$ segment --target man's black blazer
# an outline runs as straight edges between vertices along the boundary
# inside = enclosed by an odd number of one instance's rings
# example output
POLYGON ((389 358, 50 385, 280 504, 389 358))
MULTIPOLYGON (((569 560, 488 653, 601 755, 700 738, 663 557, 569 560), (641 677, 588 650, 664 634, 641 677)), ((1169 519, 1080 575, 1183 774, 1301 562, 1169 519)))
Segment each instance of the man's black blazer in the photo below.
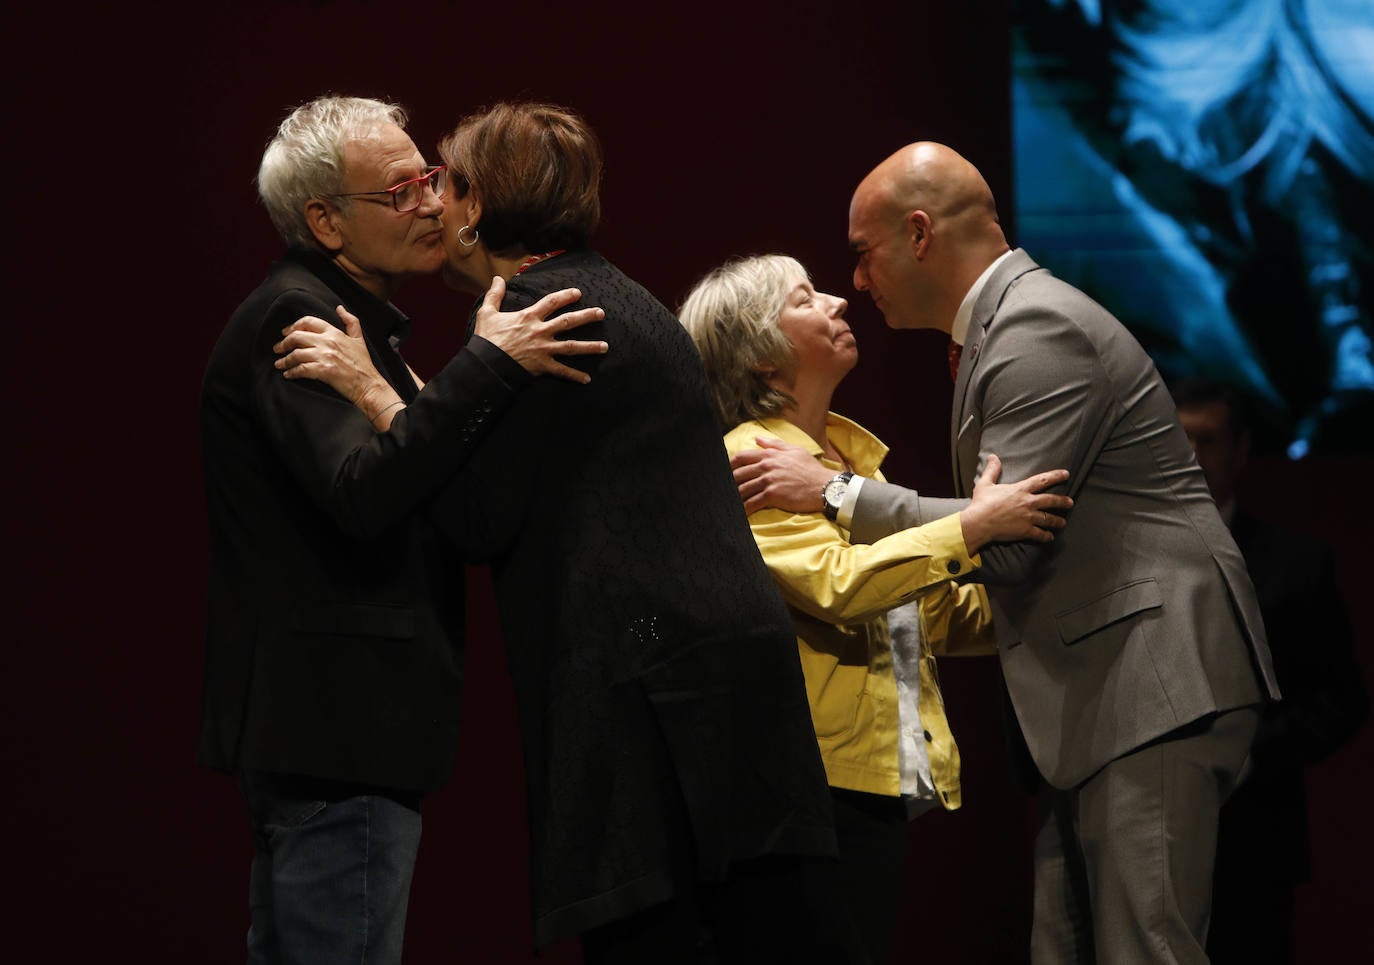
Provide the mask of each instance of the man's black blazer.
POLYGON ((220 771, 261 770, 420 791, 435 788, 449 776, 455 751, 461 684, 462 573, 414 512, 461 463, 528 376, 496 347, 476 338, 419 392, 395 346, 407 321, 395 307, 374 297, 323 256, 290 251, 233 314, 210 357, 202 388, 200 419, 210 541, 207 643, 198 762, 220 771), (334 321, 338 303, 360 317, 374 364, 409 404, 387 433, 375 434, 365 415, 321 382, 285 379, 273 366, 282 329, 304 314, 334 321))

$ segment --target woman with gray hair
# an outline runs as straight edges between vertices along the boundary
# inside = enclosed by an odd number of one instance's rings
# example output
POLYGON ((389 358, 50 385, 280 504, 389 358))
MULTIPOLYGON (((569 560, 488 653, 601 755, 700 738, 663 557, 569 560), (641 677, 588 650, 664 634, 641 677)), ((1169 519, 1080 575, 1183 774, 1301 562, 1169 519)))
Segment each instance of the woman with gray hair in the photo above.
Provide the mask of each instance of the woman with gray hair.
MULTIPOLYGON (((978 570, 980 548, 992 541, 1053 538, 1035 525, 1044 510, 1068 507, 1069 499, 1040 491, 1068 477, 1064 471, 1045 472, 1013 485, 997 485, 1000 463, 992 456, 965 511, 865 546, 847 543, 841 496, 828 485, 823 513, 795 514, 767 507, 749 515, 753 536, 791 611, 812 717, 834 805, 845 907, 873 962, 886 962, 896 919, 908 819, 935 805, 952 811, 961 805, 958 751, 945 716, 933 653, 994 654, 987 598, 981 586, 953 582, 978 570)), ((807 448, 846 482, 850 473, 877 479, 888 447, 857 424, 829 410, 834 391, 858 361, 855 338, 845 319, 846 299, 817 291, 801 263, 780 254, 730 260, 697 282, 678 314, 699 349, 730 456, 769 437, 807 448)))

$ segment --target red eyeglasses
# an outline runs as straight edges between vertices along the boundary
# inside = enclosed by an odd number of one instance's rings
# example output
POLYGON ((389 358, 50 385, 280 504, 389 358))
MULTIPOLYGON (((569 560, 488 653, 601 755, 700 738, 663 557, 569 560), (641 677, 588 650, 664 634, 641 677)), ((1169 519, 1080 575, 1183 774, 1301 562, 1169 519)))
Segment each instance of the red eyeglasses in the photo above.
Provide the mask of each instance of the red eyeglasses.
POLYGON ((417 209, 423 199, 424 190, 427 185, 437 197, 442 197, 446 189, 446 169, 444 165, 439 165, 429 169, 426 174, 403 182, 381 191, 359 192, 325 195, 334 198, 356 198, 384 204, 389 202, 378 196, 389 195, 391 203, 397 212, 408 212, 417 209))

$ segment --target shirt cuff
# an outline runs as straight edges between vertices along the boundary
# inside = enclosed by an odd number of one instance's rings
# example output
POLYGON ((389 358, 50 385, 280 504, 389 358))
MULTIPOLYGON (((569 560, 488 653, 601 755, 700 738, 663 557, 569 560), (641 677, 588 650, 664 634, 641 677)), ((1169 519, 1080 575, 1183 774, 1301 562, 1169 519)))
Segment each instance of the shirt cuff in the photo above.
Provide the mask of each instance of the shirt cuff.
POLYGON ((845 496, 837 512, 836 519, 837 524, 846 530, 851 529, 852 520, 861 488, 865 478, 854 474, 847 484, 845 496))

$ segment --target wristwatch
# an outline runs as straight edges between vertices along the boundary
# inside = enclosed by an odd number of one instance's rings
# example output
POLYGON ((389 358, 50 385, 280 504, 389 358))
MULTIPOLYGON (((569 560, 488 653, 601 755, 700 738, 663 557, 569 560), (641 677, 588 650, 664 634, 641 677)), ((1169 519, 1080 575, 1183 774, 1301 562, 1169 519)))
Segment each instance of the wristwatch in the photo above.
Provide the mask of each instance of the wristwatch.
POLYGON ((850 471, 842 471, 826 483, 822 490, 823 512, 826 518, 831 521, 837 520, 839 510, 844 501, 848 484, 854 474, 850 471))

